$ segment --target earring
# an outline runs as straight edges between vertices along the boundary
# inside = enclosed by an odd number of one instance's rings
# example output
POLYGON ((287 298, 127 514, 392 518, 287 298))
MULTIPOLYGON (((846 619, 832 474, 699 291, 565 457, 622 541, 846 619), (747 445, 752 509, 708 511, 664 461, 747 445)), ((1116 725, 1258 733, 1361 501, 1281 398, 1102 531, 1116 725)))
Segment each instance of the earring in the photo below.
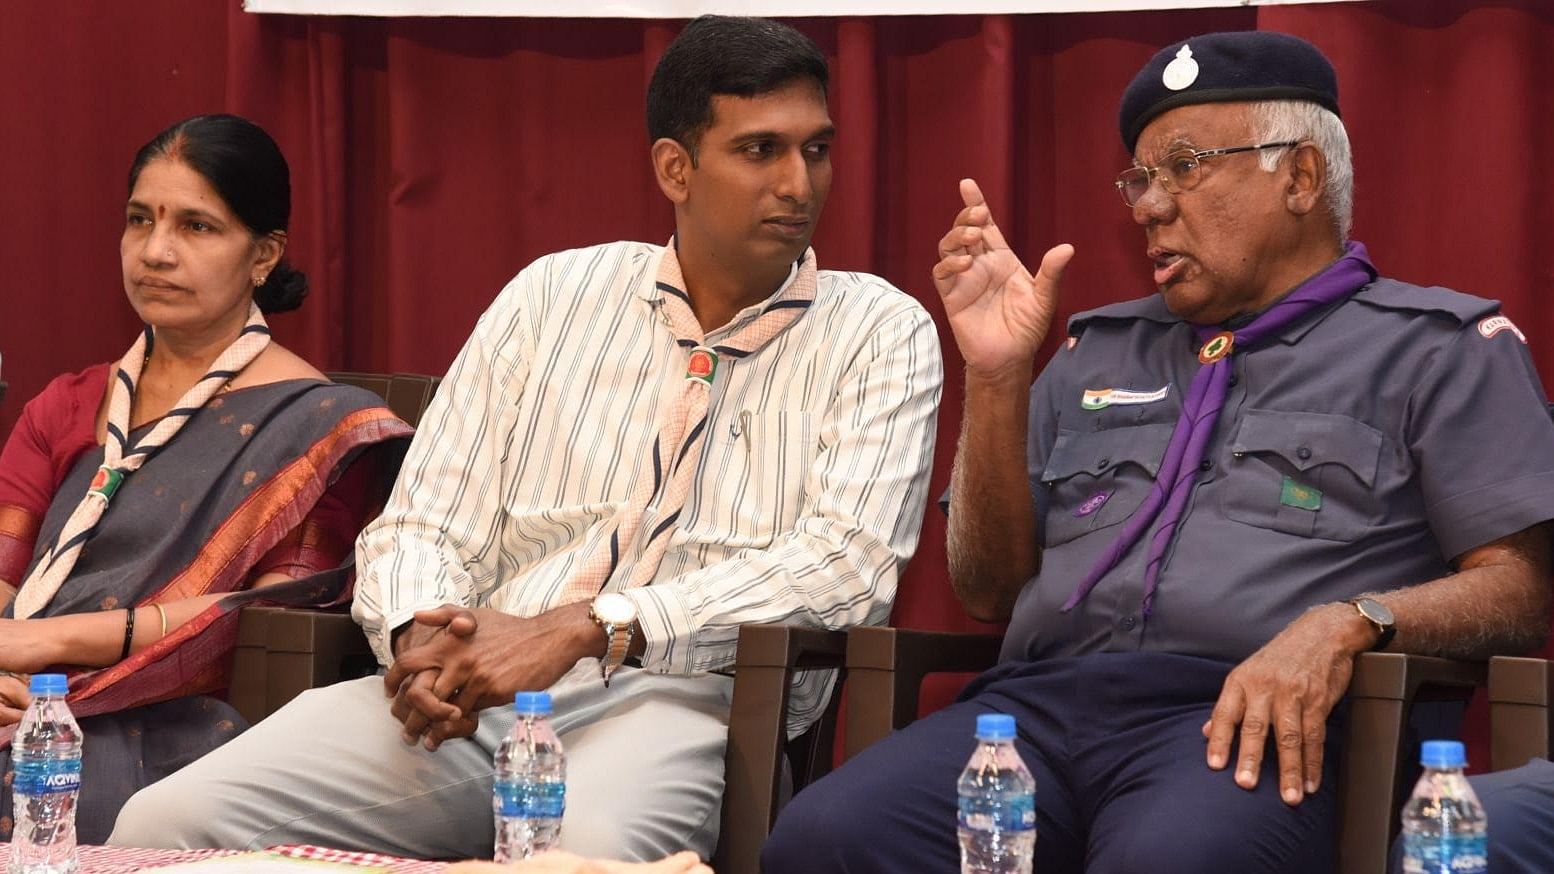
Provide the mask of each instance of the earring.
POLYGON ((256 287, 263 286, 267 280, 267 275, 265 276, 254 277, 253 282, 256 287))

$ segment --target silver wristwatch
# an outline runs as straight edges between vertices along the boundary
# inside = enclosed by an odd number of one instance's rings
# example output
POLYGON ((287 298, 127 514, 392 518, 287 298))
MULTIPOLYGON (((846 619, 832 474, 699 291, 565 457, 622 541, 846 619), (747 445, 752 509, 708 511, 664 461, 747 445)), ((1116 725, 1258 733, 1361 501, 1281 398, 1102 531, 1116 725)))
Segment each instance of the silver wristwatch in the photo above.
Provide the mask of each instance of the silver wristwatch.
POLYGON ((629 652, 635 629, 637 614, 635 603, 624 595, 617 593, 604 593, 594 599, 590 608, 590 617, 604 632, 607 638, 605 651, 600 660, 602 678, 606 688, 614 671, 623 663, 629 652))

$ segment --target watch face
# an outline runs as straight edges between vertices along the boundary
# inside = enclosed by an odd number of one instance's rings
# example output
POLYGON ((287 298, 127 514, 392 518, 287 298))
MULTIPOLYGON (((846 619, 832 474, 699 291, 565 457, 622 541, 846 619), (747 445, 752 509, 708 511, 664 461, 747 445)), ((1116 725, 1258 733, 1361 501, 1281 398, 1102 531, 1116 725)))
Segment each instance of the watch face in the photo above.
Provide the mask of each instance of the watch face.
POLYGON ((1395 622, 1393 613, 1384 605, 1372 599, 1363 598, 1356 601, 1355 605, 1366 618, 1381 626, 1391 626, 1395 622))
POLYGON ((617 593, 606 593, 595 598, 592 604, 592 612, 599 621, 613 625, 625 625, 635 621, 637 613, 634 603, 624 595, 617 593))

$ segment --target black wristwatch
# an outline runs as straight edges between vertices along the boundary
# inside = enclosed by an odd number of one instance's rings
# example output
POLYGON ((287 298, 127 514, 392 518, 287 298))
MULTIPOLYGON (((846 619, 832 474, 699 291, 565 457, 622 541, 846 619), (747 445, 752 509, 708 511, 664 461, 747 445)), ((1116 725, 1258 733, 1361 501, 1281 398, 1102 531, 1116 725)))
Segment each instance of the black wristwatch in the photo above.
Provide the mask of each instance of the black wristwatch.
POLYGON ((1365 596, 1348 600, 1362 616, 1376 627, 1378 636, 1370 651, 1382 651, 1392 640, 1396 632, 1394 615, 1390 609, 1376 600, 1365 596))

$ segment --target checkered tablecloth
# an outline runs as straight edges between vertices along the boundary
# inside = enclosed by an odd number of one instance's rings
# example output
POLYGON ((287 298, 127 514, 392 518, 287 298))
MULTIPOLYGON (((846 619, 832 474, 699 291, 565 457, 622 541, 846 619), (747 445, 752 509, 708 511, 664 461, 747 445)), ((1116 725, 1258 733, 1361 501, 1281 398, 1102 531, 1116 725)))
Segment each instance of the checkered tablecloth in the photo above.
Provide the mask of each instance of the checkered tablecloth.
MULTIPOLYGON (((234 850, 164 850, 82 845, 79 850, 80 874, 128 874, 146 869, 236 854, 234 850)), ((273 847, 268 851, 289 857, 369 867, 386 867, 399 874, 434 874, 446 868, 445 863, 410 860, 370 853, 353 852, 304 845, 273 847)), ((9 844, 0 843, 0 861, 9 857, 9 844)))

